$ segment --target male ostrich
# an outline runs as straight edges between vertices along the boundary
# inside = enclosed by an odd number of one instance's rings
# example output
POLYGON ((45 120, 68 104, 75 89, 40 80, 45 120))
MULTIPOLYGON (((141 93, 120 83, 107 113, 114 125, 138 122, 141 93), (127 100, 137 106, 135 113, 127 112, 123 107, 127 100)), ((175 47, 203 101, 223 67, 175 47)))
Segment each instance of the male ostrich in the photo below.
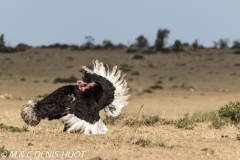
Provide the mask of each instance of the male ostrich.
POLYGON ((67 85, 59 88, 43 99, 41 100, 30 100, 25 104, 21 110, 21 115, 23 119, 28 125, 35 126, 39 123, 41 119, 49 118, 47 120, 57 119, 61 119, 64 124, 64 131, 71 132, 81 132, 85 134, 105 134, 108 130, 100 118, 99 113, 102 108, 106 115, 114 117, 119 115, 123 107, 124 107, 129 103, 126 101, 129 97, 128 92, 127 83, 125 79, 124 80, 125 75, 121 76, 121 70, 117 70, 117 66, 114 66, 112 72, 110 72, 108 66, 104 67, 103 63, 97 60, 93 62, 93 70, 89 69, 85 66, 83 66, 81 71, 83 72, 84 76, 82 80, 77 81, 77 85, 67 85))

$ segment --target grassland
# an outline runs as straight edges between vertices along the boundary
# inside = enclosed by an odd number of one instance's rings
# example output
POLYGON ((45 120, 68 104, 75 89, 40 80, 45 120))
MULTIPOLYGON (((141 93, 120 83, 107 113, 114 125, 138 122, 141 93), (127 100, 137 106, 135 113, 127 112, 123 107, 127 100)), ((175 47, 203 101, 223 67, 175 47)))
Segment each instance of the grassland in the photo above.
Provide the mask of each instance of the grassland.
MULTIPOLYGON (((119 50, 73 51, 69 50, 32 48, 25 51, 8 54, 0 53, 0 95, 7 93, 11 97, 4 99, 0 98, 0 124, 1 140, 0 146, 9 151, 55 151, 86 151, 82 159, 110 159, 187 159, 240 159, 239 141, 236 136, 240 133, 237 125, 226 125, 218 129, 211 127, 212 120, 208 119, 202 122, 194 122, 193 127, 179 128, 174 121, 178 121, 187 113, 191 116, 195 113, 202 115, 216 111, 223 105, 240 99, 240 69, 239 54, 233 54, 237 51, 230 49, 223 49, 219 50, 213 49, 187 50, 183 52, 174 52, 166 54, 159 53, 155 54, 144 54, 140 52, 126 54, 125 49, 119 50), (59 121, 51 121, 43 120, 37 127, 26 127, 20 116, 20 107, 30 99, 40 99, 66 83, 53 83, 56 78, 67 78, 73 75, 80 79, 82 75, 79 71, 83 65, 90 66, 93 59, 97 59, 112 66, 116 65, 126 73, 131 95, 128 106, 123 111, 124 115, 116 120, 106 120, 109 131, 106 135, 95 135, 67 134, 62 132, 63 126, 59 121), (147 122, 141 123, 144 119, 142 115, 146 117, 156 116, 160 118, 154 124, 147 122), (20 131, 15 128, 13 132, 8 126, 18 127, 20 131), (138 116, 139 110, 143 106, 138 116), (129 121, 134 122, 129 125, 129 121), (170 122, 165 123, 166 119, 170 122)), ((68 157, 59 157, 54 159, 71 159, 68 157)), ((27 159, 39 159, 32 156, 27 159)), ((103 120, 105 115, 101 114, 103 120)), ((52 159, 45 157, 41 159, 52 159)))

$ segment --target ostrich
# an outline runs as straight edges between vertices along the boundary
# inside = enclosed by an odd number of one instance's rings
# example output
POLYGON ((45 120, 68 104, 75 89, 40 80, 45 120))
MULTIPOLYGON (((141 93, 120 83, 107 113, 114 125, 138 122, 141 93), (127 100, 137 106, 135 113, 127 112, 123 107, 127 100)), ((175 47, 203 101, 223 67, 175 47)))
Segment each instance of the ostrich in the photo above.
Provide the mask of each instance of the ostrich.
POLYGON ((97 60, 93 61, 93 69, 90 69, 85 66, 83 66, 81 71, 84 75, 82 80, 78 80, 76 85, 68 85, 60 87, 42 100, 30 100, 25 104, 23 106, 21 110, 21 115, 23 119, 28 125, 33 126, 38 125, 41 120, 47 118, 48 120, 59 119, 64 123, 64 132, 73 133, 78 132, 86 134, 105 134, 108 130, 99 116, 99 113, 102 109, 106 115, 114 117, 119 115, 122 109, 128 104, 127 99, 128 101, 130 95, 127 95, 129 88, 127 87, 127 83, 125 79, 125 74, 121 77, 121 70, 117 70, 117 66, 114 66, 112 71, 110 73, 108 65, 105 67, 103 63, 97 60))

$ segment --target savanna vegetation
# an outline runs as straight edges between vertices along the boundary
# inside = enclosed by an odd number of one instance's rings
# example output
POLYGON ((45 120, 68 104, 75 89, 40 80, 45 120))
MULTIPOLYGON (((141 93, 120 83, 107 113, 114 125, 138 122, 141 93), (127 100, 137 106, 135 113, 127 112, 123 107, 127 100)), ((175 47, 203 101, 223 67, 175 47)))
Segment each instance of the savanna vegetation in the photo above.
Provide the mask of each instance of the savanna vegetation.
MULTIPOLYGON (((205 48, 197 39, 190 43, 177 41, 169 45, 167 41, 170 34, 169 29, 158 29, 153 46, 144 35, 139 35, 131 45, 113 44, 109 39, 103 40, 101 44, 96 44, 93 36, 86 36, 84 44, 77 45, 61 44, 57 43, 46 46, 33 47, 22 43, 14 47, 7 46, 4 35, 0 35, 0 109, 0 153, 4 153, 9 158, 11 151, 87 151, 82 159, 100 160, 111 159, 238 159, 240 155, 239 149, 240 137, 239 129, 240 115, 240 89, 239 85, 240 77, 239 63, 240 44, 238 40, 234 41, 231 47, 229 39, 222 39, 213 42, 213 47, 205 48), (61 86, 75 83, 83 75, 79 71, 84 64, 90 68, 92 59, 98 59, 112 67, 116 65, 126 74, 130 97, 128 106, 122 110, 122 114, 113 118, 106 117, 102 112, 100 115, 109 130, 106 135, 95 135, 67 134, 62 132, 63 124, 59 121, 50 121, 44 120, 36 127, 26 126, 20 116, 20 109, 28 100, 43 98, 61 86)), ((44 154, 42 159, 51 159, 44 154)), ((59 157, 59 159, 69 159, 69 157, 59 157)))

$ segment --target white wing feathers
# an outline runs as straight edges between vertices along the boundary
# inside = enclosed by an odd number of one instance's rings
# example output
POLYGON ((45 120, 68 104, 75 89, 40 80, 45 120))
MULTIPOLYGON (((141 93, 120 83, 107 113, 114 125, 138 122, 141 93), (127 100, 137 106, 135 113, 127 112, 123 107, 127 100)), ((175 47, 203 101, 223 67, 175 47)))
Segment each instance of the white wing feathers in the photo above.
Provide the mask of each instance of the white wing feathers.
POLYGON ((121 70, 117 70, 117 66, 114 66, 112 72, 109 71, 109 69, 108 65, 106 65, 107 67, 105 68, 103 63, 98 61, 98 60, 93 61, 93 70, 90 69, 85 66, 82 67, 83 69, 89 73, 94 73, 102 76, 109 80, 113 85, 116 88, 114 96, 114 99, 112 103, 104 108, 104 112, 107 116, 111 116, 114 117, 119 115, 122 109, 123 108, 128 104, 127 100, 129 99, 130 95, 126 95, 128 92, 129 88, 127 87, 127 83, 125 79, 125 73, 122 77, 121 74, 121 70))

